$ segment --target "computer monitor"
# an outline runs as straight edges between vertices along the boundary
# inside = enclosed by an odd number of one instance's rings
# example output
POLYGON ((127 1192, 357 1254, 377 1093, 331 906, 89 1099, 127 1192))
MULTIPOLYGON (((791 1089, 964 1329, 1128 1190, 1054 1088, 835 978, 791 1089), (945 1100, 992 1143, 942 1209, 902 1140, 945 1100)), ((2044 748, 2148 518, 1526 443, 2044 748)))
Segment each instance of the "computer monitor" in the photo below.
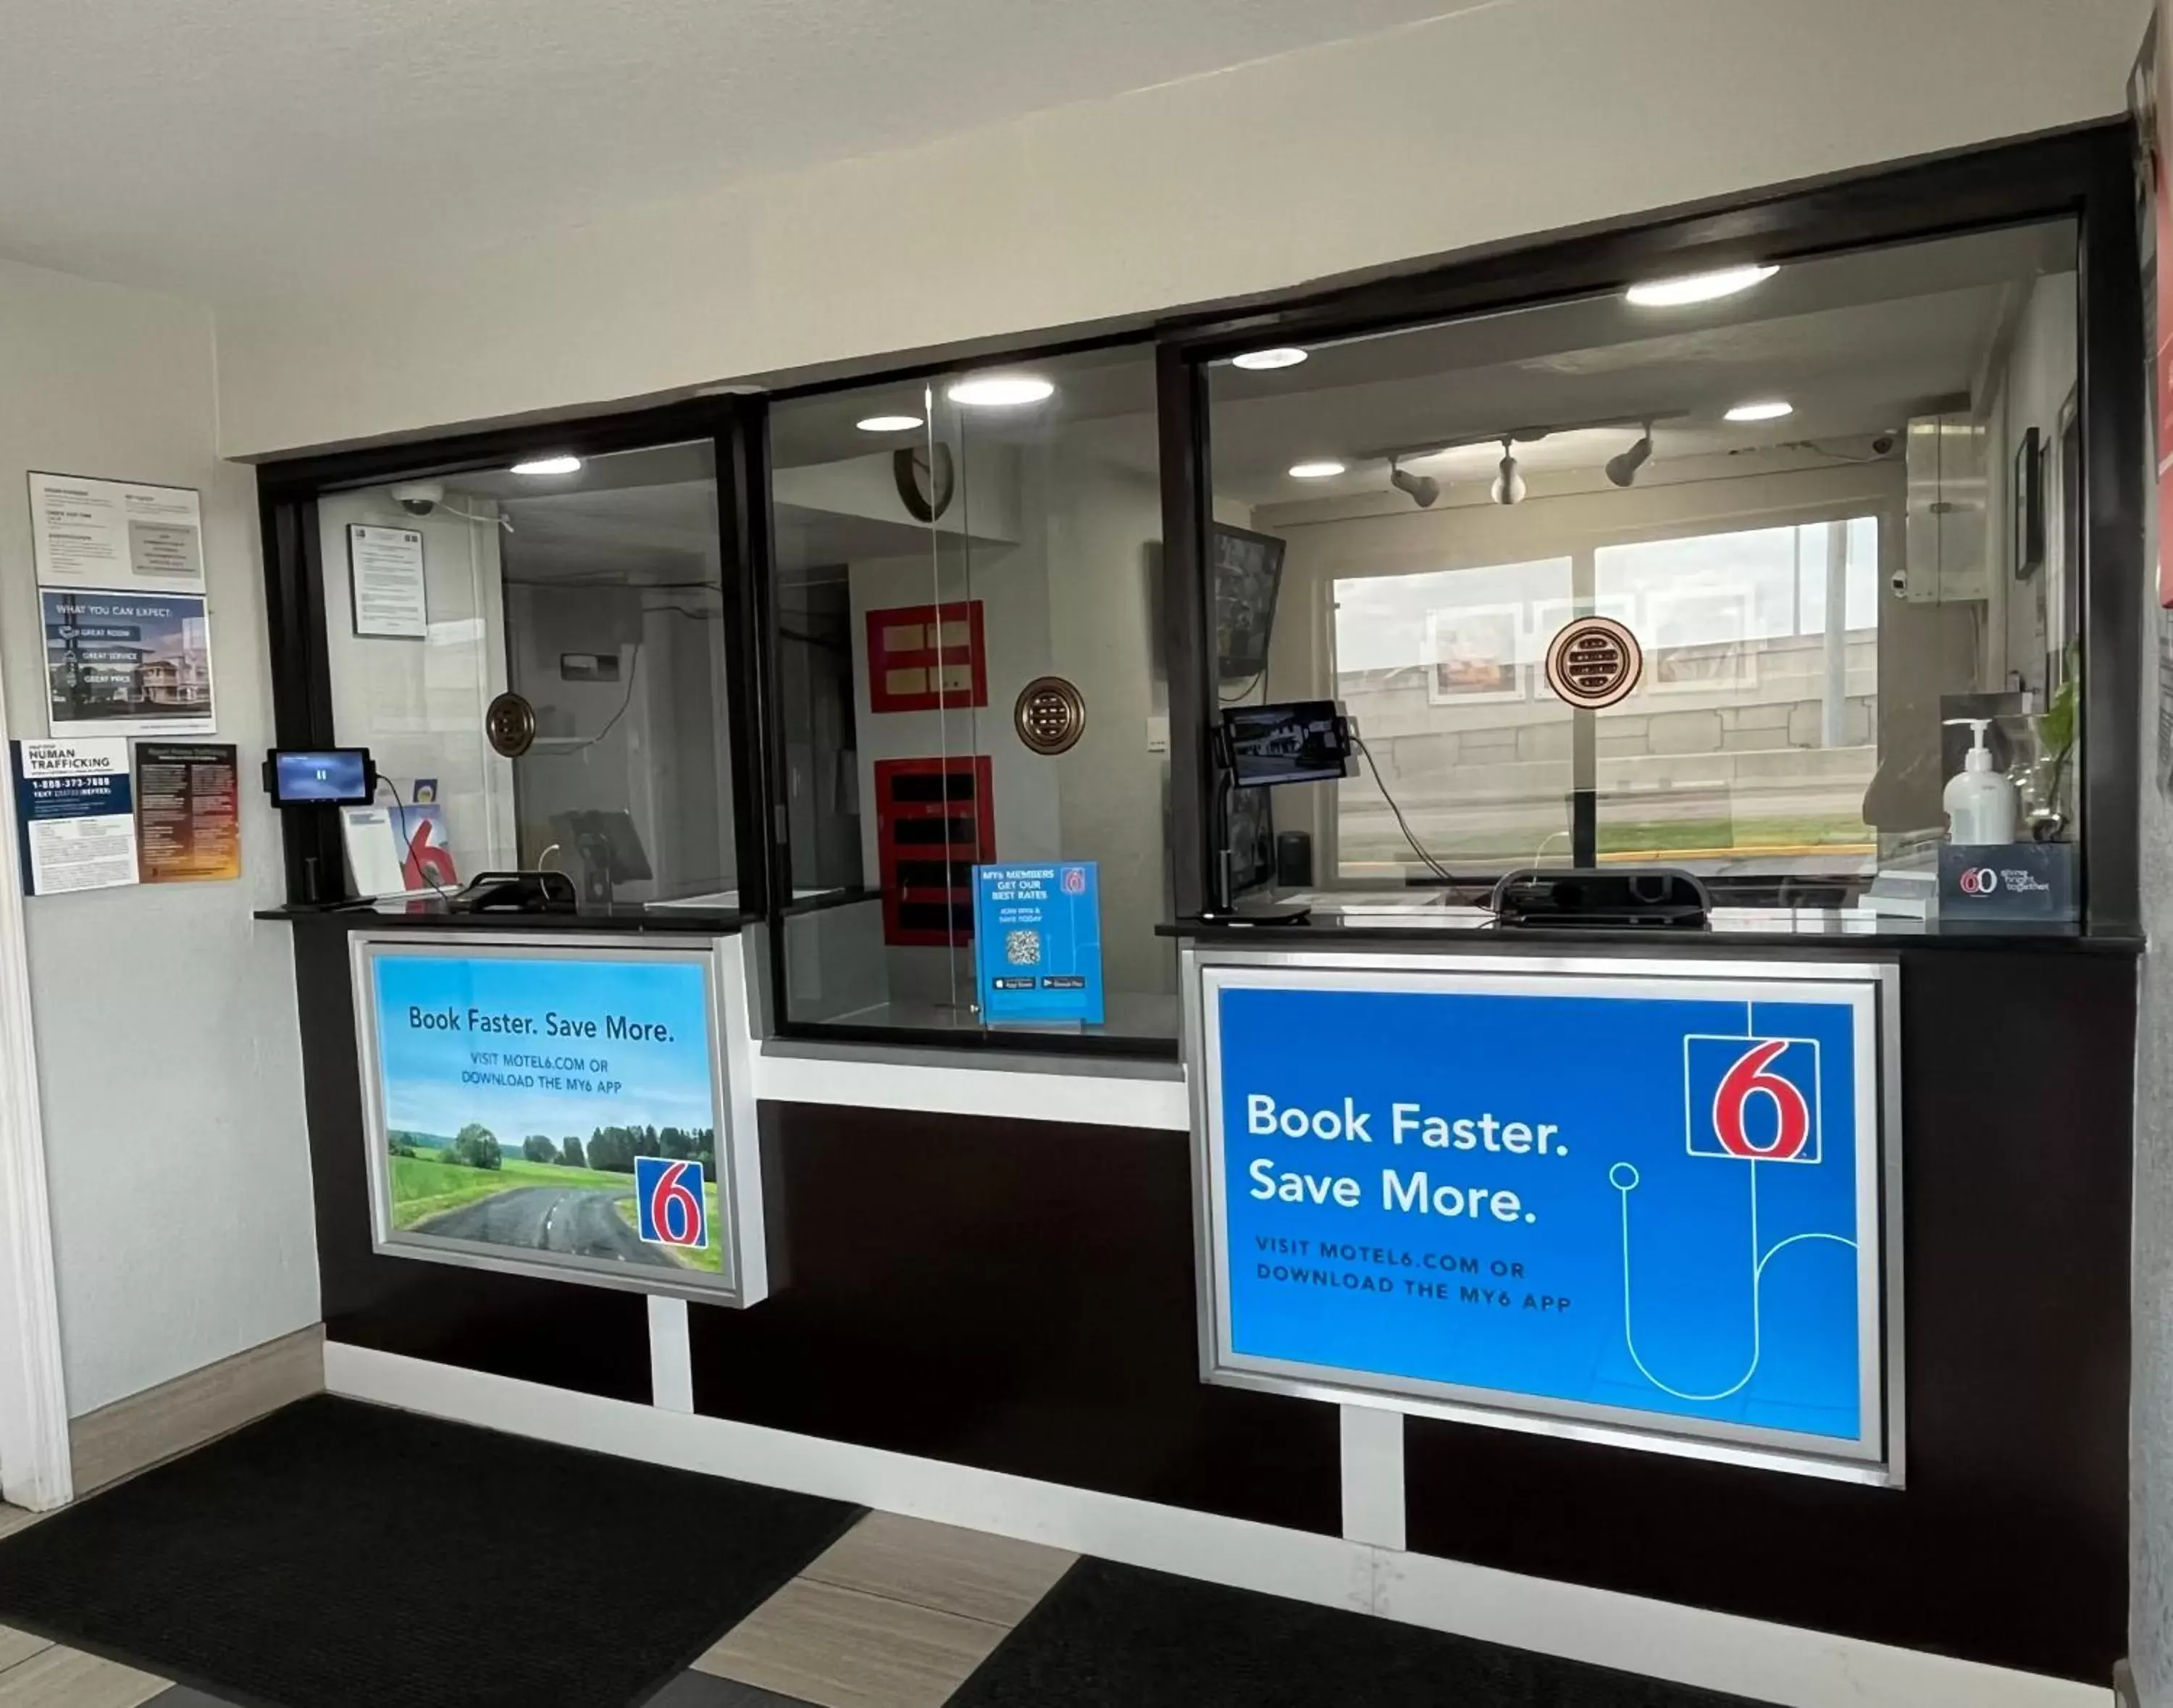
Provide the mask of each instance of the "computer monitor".
POLYGON ((1217 523, 1213 528, 1213 590, 1218 677, 1224 682, 1256 678, 1265 671, 1286 546, 1281 539, 1217 523))
POLYGON ((1335 780, 1356 773, 1355 747, 1348 720, 1334 701, 1323 700, 1229 708, 1223 712, 1222 734, 1231 784, 1237 789, 1335 780))

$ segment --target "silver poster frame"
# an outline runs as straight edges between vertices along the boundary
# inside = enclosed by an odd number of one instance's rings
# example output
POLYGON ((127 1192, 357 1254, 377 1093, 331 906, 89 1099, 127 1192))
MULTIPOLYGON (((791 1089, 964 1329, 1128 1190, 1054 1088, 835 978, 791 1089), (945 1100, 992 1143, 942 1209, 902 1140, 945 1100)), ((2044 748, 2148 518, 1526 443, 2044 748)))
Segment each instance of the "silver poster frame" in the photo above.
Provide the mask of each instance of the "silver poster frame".
POLYGON ((747 1241, 762 1239, 760 1146, 752 1131, 741 1132, 728 1059, 725 998, 738 941, 730 935, 658 941, 614 934, 466 932, 434 929, 353 933, 349 943, 350 975, 360 1079, 373 1253, 382 1255, 733 1307, 752 1305, 767 1294, 767 1254, 750 1249, 747 1241), (718 1211, 726 1243, 716 1278, 698 1270, 640 1272, 610 1259, 519 1250, 488 1243, 395 1230, 391 1224, 389 1140, 378 1030, 375 968, 383 959, 472 959, 479 956, 500 960, 669 962, 698 967, 703 972, 717 1157, 718 1211))
POLYGON ((1184 1033, 1192 1110, 1195 1258, 1201 1377, 1208 1383, 1879 1486, 1902 1487, 1906 1472, 1899 966, 1891 961, 1749 961, 1673 956, 1228 948, 1186 943, 1179 954, 1184 1033), (1209 1024, 1223 988, 1528 990, 1536 994, 1714 996, 1725 1000, 1785 1001, 1789 986, 1841 994, 1852 1007, 1854 1034, 1859 1390, 1865 1397, 1857 1441, 1686 1418, 1259 1357, 1233 1350, 1225 1276, 1228 1258, 1219 1022, 1209 1024))

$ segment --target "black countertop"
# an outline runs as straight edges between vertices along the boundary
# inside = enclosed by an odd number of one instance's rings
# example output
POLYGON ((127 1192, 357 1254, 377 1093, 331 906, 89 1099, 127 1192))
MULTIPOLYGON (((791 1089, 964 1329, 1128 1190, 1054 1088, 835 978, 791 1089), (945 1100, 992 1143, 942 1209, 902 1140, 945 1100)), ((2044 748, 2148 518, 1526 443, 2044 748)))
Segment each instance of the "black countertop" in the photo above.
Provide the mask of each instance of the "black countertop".
POLYGON ((510 912, 454 912, 438 897, 423 897, 329 907, 291 906, 260 910, 254 917, 263 920, 331 927, 342 930, 398 929, 547 933, 651 934, 718 935, 738 932, 746 919, 739 911, 628 903, 580 906, 570 911, 543 913, 510 912))
POLYGON ((1566 945, 1690 951, 1767 948, 1798 951, 1858 951, 1927 948, 2017 950, 2137 955, 2146 945, 2140 931, 2095 929, 2072 923, 1922 921, 1849 910, 1715 908, 1706 927, 1687 929, 1593 926, 1498 926, 1491 913, 1477 908, 1416 904, 1316 907, 1302 922, 1243 915, 1182 918, 1158 927, 1161 935, 1226 946, 1272 944, 1282 947, 1389 944, 1532 951, 1566 945))

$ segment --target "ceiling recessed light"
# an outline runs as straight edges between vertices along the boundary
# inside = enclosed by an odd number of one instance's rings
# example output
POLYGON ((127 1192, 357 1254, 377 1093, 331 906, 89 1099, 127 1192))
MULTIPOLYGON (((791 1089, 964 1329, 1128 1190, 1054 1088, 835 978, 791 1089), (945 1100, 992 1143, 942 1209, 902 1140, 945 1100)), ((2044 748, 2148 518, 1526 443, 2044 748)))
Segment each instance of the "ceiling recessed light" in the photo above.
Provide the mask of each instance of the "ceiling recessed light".
POLYGON ((1295 347, 1276 347, 1241 353, 1232 358, 1233 366, 1249 370, 1271 370, 1295 366, 1308 359, 1308 351, 1295 347))
POLYGON ((891 433, 906 431, 921 427, 924 423, 921 417, 908 414, 873 415, 860 420, 855 424, 860 431, 871 433, 891 433))
POLYGON ((1628 287, 1627 300, 1640 306, 1656 307, 1680 306, 1717 299, 1747 290, 1777 273, 1778 266, 1755 264, 1640 283, 1628 287))
POLYGON ((1793 413, 1793 405, 1786 401, 1771 400, 1741 403, 1728 410, 1725 418, 1728 421, 1736 423, 1755 423, 1782 418, 1793 413))
POLYGON ((1330 478, 1345 473, 1345 464, 1331 459, 1301 462, 1291 466, 1287 472, 1291 477, 1304 480, 1330 478))
POLYGON ((963 407, 1020 407, 1041 401, 1054 395, 1054 384, 1039 376, 1029 374, 991 374, 962 380, 950 385, 946 395, 951 401, 963 407))
POLYGON ((525 461, 512 466, 511 472, 517 475, 533 476, 563 475, 578 471, 583 466, 581 459, 576 456, 561 454, 525 461))

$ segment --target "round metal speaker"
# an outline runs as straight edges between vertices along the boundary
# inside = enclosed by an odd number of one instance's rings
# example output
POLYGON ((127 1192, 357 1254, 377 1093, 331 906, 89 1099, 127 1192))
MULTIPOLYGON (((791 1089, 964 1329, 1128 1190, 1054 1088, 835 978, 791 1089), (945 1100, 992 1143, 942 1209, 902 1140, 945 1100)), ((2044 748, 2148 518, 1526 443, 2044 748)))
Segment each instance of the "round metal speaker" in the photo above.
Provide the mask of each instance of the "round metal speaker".
POLYGON ((533 746, 538 727, 533 706, 520 694, 509 691, 499 694, 490 703, 485 714, 484 730, 490 745, 498 754, 510 758, 521 757, 533 746))
POLYGON ((1073 683, 1060 676, 1049 676, 1033 680, 1021 692, 1014 706, 1014 728, 1023 744, 1033 752, 1048 757, 1064 753, 1076 745, 1083 732, 1086 712, 1082 695, 1073 683))
POLYGON ((1642 672, 1642 647, 1632 632, 1619 621, 1595 615, 1574 619, 1556 633, 1547 649, 1545 668, 1547 684, 1560 698, 1576 709, 1595 710, 1615 704, 1636 689, 1642 672))

